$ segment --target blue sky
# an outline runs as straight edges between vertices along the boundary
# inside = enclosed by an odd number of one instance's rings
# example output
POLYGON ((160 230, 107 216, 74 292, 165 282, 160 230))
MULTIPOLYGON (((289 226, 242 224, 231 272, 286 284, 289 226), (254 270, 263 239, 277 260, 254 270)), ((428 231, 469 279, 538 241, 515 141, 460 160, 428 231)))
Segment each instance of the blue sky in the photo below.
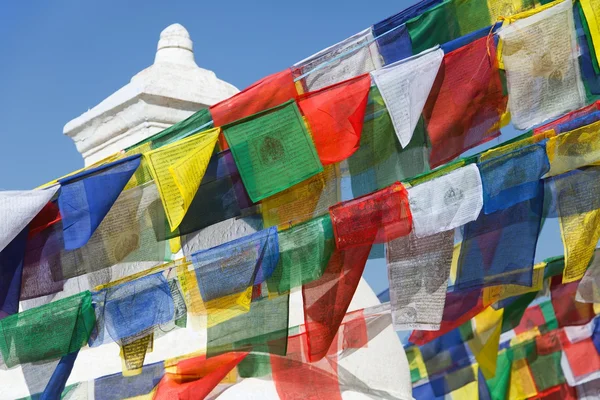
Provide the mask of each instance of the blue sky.
MULTIPOLYGON (((2 140, 0 163, 0 190, 29 189, 83 166, 83 161, 71 140, 62 134, 64 124, 95 105, 128 82, 133 75, 152 64, 160 32, 171 23, 179 22, 187 28, 194 42, 195 57, 199 66, 214 71, 218 77, 242 89, 265 75, 278 71, 379 21, 412 4, 414 0, 375 2, 349 0, 305 1, 298 3, 279 1, 246 2, 202 1, 121 1, 105 0, 100 2, 80 1, 38 2, 34 5, 26 2, 0 2, 0 49, 0 133, 2 140)), ((561 253, 563 249, 555 220, 551 220, 543 231, 536 260, 561 253)), ((377 293, 387 287, 386 270, 381 260, 369 261, 365 275, 377 293)), ((513 129, 507 129, 502 141, 516 134, 513 129)))

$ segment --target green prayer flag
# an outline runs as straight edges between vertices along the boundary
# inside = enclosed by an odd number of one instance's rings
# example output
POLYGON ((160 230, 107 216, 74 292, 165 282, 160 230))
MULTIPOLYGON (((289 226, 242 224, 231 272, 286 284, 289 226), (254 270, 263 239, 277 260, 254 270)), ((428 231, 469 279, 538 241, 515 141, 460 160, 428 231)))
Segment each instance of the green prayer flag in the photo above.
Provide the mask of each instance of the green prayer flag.
POLYGON ((246 189, 252 201, 256 202, 282 191, 322 171, 323 167, 320 161, 313 142, 295 101, 291 100, 281 105, 250 116, 223 127, 223 132, 228 143, 246 189))
POLYGON ((6 317, 0 321, 0 352, 8 368, 24 363, 55 359, 78 350, 87 343, 95 323, 95 314, 92 305, 92 294, 88 291, 6 317))

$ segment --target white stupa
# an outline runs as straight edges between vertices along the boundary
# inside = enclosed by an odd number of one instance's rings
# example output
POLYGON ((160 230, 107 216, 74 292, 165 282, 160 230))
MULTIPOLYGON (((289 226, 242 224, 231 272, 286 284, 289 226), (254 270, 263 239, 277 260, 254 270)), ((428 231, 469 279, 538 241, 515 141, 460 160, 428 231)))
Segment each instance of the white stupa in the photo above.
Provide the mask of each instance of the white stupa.
MULTIPOLYGON (((179 24, 173 24, 161 32, 154 64, 135 75, 130 82, 94 107, 65 125, 63 133, 71 137, 88 165, 155 134, 189 116, 200 109, 208 107, 238 92, 234 86, 217 78, 214 72, 198 67, 194 59, 193 45, 187 30, 179 24)), ((410 375, 405 353, 395 332, 389 326, 367 347, 356 351, 339 364, 361 385, 390 392, 394 398, 412 399, 410 375)), ((68 383, 90 382, 99 377, 120 372, 122 368, 118 344, 112 343, 95 348, 84 348, 80 352, 68 383)), ((196 330, 189 328, 176 330, 156 340, 153 351, 147 354, 145 363, 155 362, 197 351, 206 346, 206 331, 196 330)), ((205 230, 194 238, 194 247, 208 248, 253 232, 253 228, 242 219, 225 221, 205 230)), ((225 391, 218 399, 278 399, 273 381, 255 379, 247 379, 225 391)), ((7 371, 0 371, 0 399, 10 399, 30 395, 20 367, 7 371)), ((350 307, 350 311, 370 307, 380 303, 367 283, 362 278, 350 307)), ((289 326, 295 326, 304 323, 301 292, 291 293, 289 326)), ((365 398, 364 395, 344 390, 343 398, 365 398)))

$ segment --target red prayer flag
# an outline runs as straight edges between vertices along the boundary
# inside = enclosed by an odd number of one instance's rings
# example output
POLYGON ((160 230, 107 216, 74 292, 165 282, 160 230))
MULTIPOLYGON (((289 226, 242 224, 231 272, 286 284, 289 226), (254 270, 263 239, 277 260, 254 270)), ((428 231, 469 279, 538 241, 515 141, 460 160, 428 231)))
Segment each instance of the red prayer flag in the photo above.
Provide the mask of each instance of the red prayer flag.
POLYGON ((302 290, 303 296, 304 314, 308 348, 308 361, 313 362, 323 359, 335 338, 358 285, 371 249, 371 244, 360 247, 356 247, 345 250, 335 250, 330 259, 322 277, 315 281, 304 285, 302 290))
POLYGON ((423 110, 423 115, 431 143, 430 166, 434 168, 455 158, 465 151, 498 136, 500 132, 499 127, 500 117, 506 111, 507 98, 504 94, 498 71, 495 46, 487 37, 483 37, 453 51, 445 55, 435 82, 423 110))
MULTIPOLYGON (((222 126, 233 122, 256 113, 282 104, 289 100, 296 98, 297 92, 295 84, 292 76, 292 72, 290 68, 268 76, 256 82, 252 85, 237 94, 210 107, 210 112, 213 120, 214 126, 222 126)), ((222 133, 218 139, 222 151, 228 148, 222 133)))
POLYGON ((575 378, 590 374, 599 370, 600 370, 600 357, 591 338, 587 338, 575 343, 571 343, 566 337, 563 343, 563 351, 567 358, 572 371, 575 378))
MULTIPOLYGON (((303 349, 307 349, 307 333, 289 337, 288 342, 288 354, 284 357, 274 355, 270 356, 272 375, 280 400, 297 400, 301 399, 318 400, 342 400, 337 371, 337 363, 323 359, 317 362, 311 363, 306 362, 303 349)), ((337 353, 337 345, 331 346, 337 353)))
POLYGON ((514 328, 514 331, 517 336, 523 333, 530 331, 536 327, 540 327, 546 325, 546 319, 540 305, 536 305, 527 308, 524 313, 522 317, 518 326, 514 328))
POLYGON ((371 84, 370 74, 366 74, 302 95, 298 99, 298 106, 308 122, 314 141, 317 152, 323 165, 339 162, 351 156, 359 147, 365 112, 371 84))
POLYGON ((248 353, 227 353, 207 359, 205 355, 181 361, 177 363, 177 373, 166 373, 158 384, 154 400, 169 400, 173 399, 186 400, 197 400, 205 398, 221 381, 224 377, 246 357, 248 353))
POLYGON ((531 398, 537 400, 574 400, 578 399, 576 389, 577 388, 568 386, 566 383, 561 385, 555 386, 537 394, 536 396, 531 398))
POLYGON ((337 248, 341 250, 373 243, 383 243, 409 234, 412 228, 412 218, 408 198, 408 193, 401 183, 397 182, 379 191, 362 196, 355 199, 339 203, 330 208, 330 214, 337 248))
POLYGON ((551 285, 551 300, 559 327, 581 325, 587 324, 595 316, 592 303, 581 303, 576 301, 575 298, 579 281, 563 284, 562 281, 562 275, 557 275, 552 278, 551 285))

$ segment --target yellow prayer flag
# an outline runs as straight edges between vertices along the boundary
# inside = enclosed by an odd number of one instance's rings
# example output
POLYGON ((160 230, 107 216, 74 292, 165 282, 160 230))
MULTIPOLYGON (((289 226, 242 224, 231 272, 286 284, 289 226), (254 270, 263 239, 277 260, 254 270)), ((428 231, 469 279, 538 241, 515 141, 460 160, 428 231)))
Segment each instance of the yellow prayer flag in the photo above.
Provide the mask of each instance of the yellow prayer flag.
POLYGON ((467 342, 476 359, 486 379, 494 377, 496 373, 496 369, 499 341, 501 333, 503 314, 503 309, 495 310, 490 306, 481 313, 474 317, 473 321, 474 331, 474 337, 467 342))
MULTIPOLYGON (((448 399, 457 400, 478 400, 479 398, 478 370, 479 368, 476 363, 470 366, 465 368, 471 368, 475 380, 449 393, 448 399)), ((450 373, 447 379, 452 380, 452 375, 454 374, 450 373)), ((461 373, 458 370, 455 374, 461 373)))
POLYGON ((537 135, 532 136, 521 140, 488 150, 482 153, 479 157, 479 161, 482 162, 504 155, 513 151, 539 142, 547 138, 549 138, 555 135, 553 130, 549 130, 537 135))
POLYGON ((564 248, 565 260, 565 265, 563 273, 563 283, 567 283, 576 281, 582 278, 594 253, 596 245, 600 237, 600 209, 596 209, 584 213, 561 216, 559 218, 559 224, 564 248))
POLYGON ((200 133, 180 141, 175 142, 144 154, 150 170, 156 184, 172 231, 176 229, 184 218, 193 197, 198 189, 204 175, 218 138, 220 128, 215 128, 200 133))
MULTIPOLYGON (((143 156, 139 167, 133 175, 123 190, 127 190, 144 184, 152 180, 152 176, 149 169, 147 161, 143 156)), ((151 142, 147 142, 139 146, 124 153, 124 157, 150 152, 152 149, 151 142)))
POLYGON ((587 22, 596 56, 597 59, 600 60, 600 0, 580 0, 581 7, 582 7, 585 18, 587 22))
POLYGON ((550 165, 550 169, 547 176, 555 176, 575 169, 584 166, 593 164, 600 161, 600 120, 593 123, 559 135, 550 138, 546 145, 546 150, 550 165))
POLYGON ((152 352, 154 341, 154 334, 151 333, 147 335, 126 344, 121 345, 120 353, 122 365, 122 370, 123 376, 127 377, 139 375, 142 373, 142 368, 144 364, 145 356, 147 352, 152 352))
POLYGON ((510 384, 508 396, 509 400, 522 400, 527 399, 537 394, 537 390, 529 368, 526 359, 522 359, 513 361, 511 368, 510 384))

